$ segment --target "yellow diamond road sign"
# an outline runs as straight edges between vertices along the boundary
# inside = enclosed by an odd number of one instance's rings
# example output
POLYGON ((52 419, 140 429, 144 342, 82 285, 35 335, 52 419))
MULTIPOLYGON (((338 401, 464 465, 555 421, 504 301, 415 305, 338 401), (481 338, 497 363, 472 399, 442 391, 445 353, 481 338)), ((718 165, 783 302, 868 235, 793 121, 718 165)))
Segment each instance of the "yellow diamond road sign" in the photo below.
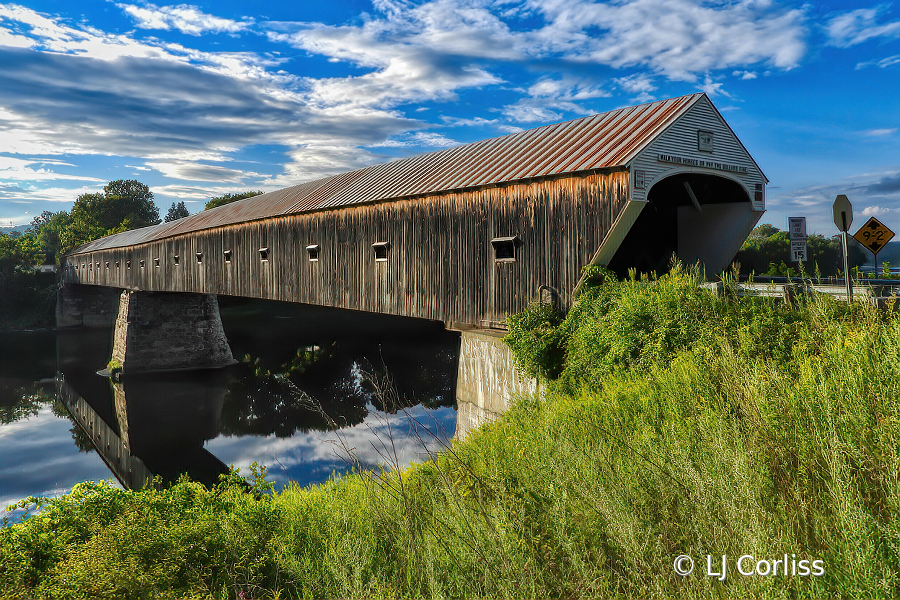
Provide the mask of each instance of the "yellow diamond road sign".
POLYGON ((853 237, 860 243, 876 255, 896 234, 892 231, 874 217, 871 217, 860 229, 853 237))

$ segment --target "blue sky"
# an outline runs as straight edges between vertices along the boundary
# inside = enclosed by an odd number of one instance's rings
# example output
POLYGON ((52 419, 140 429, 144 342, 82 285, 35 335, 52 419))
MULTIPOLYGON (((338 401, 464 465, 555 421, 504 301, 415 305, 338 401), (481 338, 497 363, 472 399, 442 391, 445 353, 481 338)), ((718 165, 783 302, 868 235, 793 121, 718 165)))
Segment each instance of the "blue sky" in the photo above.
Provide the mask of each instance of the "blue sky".
POLYGON ((659 0, 596 2, 585 0, 473 0, 305 2, 200 2, 189 4, 87 0, 36 0, 18 4, 0 4, 0 226, 25 223, 44 210, 68 210, 79 193, 97 191, 110 179, 137 179, 150 185, 162 214, 173 201, 183 200, 196 213, 210 196, 250 189, 272 190, 366 165, 651 100, 706 90, 770 179, 766 221, 785 229, 787 216, 808 216, 810 231, 834 234, 829 207, 837 192, 849 195, 857 219, 873 214, 900 232, 900 7, 889 3, 659 0))

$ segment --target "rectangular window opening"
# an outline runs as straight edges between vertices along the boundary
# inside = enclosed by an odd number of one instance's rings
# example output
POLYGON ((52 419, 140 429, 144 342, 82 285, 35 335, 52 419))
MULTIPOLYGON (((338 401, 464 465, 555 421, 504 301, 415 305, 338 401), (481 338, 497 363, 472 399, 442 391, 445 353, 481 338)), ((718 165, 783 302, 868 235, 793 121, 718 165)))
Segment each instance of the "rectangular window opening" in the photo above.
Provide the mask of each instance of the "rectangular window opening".
POLYGON ((309 261, 312 262, 318 262, 319 258, 320 246, 317 244, 306 245, 306 249, 308 253, 309 261))
POLYGON ((232 254, 233 256, 232 250, 224 250, 223 253, 225 261, 225 263, 229 263, 229 265, 232 261, 232 254))
POLYGON ((115 268, 118 270, 120 267, 120 261, 116 260, 118 261, 115 261, 115 268))
POLYGON ((259 248, 258 253, 259 251, 260 260, 263 262, 268 262, 269 258, 269 251, 268 247, 262 247, 264 248, 259 248))
POLYGON ((388 259, 388 252, 390 248, 390 242, 377 242, 372 244, 375 260, 377 262, 386 262, 388 259))
POLYGON ((141 269, 145 268, 145 260, 140 260, 139 263, 139 265, 141 269))
POLYGON ((131 260, 127 260, 126 263, 126 269, 129 270, 131 269, 131 260))
POLYGON ((196 258, 196 262, 199 264, 202 263, 203 252, 198 252, 196 253, 195 254, 196 258))
POLYGON ((106 270, 109 270, 110 266, 110 262, 109 261, 105 261, 105 266, 106 270))
POLYGON ((517 236, 509 236, 503 237, 492 238, 491 243, 495 252, 495 261, 500 262, 516 262, 516 251, 518 246, 521 242, 517 236))
POLYGON ((161 267, 160 266, 160 257, 159 259, 158 257, 153 259, 154 261, 154 266, 157 268, 161 267))
POLYGON ((176 254, 177 255, 173 255, 173 259, 174 265, 178 266, 180 263, 180 256, 176 254))

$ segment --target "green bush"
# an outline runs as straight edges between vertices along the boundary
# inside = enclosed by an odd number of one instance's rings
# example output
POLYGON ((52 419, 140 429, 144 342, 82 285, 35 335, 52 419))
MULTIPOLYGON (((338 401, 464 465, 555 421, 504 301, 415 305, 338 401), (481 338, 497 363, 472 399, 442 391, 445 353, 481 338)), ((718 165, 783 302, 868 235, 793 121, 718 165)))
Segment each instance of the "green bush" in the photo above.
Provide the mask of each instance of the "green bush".
POLYGON ((72 597, 137 598, 189 594, 217 597, 233 597, 237 594, 253 595, 276 586, 278 572, 269 546, 279 513, 270 496, 251 486, 249 491, 241 478, 230 477, 213 489, 183 479, 165 490, 150 487, 137 491, 120 490, 106 482, 77 484, 71 493, 56 499, 26 498, 19 506, 40 510, 22 523, 0 530, 0 590, 17 590, 21 597, 67 598, 72 597))
POLYGON ((559 327, 563 317, 562 312, 552 304, 535 302, 522 312, 509 317, 507 321, 509 332, 504 341, 513 349, 519 369, 530 376, 548 379, 557 377, 563 367, 565 357, 563 335, 559 327))

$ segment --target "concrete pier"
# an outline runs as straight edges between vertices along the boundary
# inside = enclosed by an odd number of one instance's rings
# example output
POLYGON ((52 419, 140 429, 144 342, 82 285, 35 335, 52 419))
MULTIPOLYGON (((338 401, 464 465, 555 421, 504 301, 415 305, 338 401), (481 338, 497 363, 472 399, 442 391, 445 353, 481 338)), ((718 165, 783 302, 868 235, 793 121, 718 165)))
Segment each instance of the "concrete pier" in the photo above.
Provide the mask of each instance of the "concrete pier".
POLYGON ((223 330, 216 297, 208 294, 138 292, 126 290, 121 293, 115 327, 112 362, 120 365, 123 373, 169 370, 180 370, 222 367, 236 363, 223 330))
POLYGON ((536 379, 524 376, 516 368, 511 350, 502 340, 503 333, 487 330, 462 330, 461 334, 456 391, 457 405, 457 420, 456 437, 463 440, 470 431, 496 419, 509 408, 513 399, 519 395, 536 393, 540 387, 536 379))

